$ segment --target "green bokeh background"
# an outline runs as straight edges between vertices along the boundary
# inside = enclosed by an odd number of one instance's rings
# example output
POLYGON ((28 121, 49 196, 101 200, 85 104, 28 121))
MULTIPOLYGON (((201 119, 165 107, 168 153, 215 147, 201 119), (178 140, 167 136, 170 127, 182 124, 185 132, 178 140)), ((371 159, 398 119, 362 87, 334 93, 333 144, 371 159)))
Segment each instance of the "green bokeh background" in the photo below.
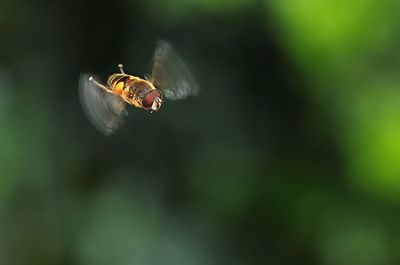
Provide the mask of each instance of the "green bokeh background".
POLYGON ((400 263, 400 34, 399 0, 278 0, 140 0, 96 1, 0 0, 0 264, 83 265, 272 264, 376 265, 400 263), (199 97, 164 104, 161 111, 154 115, 131 107, 123 128, 110 138, 104 137, 88 121, 80 106, 77 88, 80 72, 91 72, 104 77, 117 71, 117 63, 123 63, 127 72, 142 76, 149 72, 156 39, 169 40, 195 74, 202 89, 199 97))

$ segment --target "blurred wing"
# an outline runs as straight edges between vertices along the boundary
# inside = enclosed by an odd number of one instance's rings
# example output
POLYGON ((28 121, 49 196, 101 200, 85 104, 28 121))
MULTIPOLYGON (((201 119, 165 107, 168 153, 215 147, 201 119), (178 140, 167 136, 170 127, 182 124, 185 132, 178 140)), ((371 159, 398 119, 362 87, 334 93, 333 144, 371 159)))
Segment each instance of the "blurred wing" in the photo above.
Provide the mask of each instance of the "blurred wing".
POLYGON ((166 98, 172 100, 183 99, 189 96, 193 96, 199 94, 199 88, 193 76, 184 62, 174 51, 169 43, 165 41, 159 41, 155 51, 152 71, 151 80, 155 87, 161 90, 166 98))
POLYGON ((104 134, 108 136, 114 132, 122 124, 124 116, 128 115, 125 109, 125 102, 117 96, 106 91, 102 88, 98 87, 96 84, 89 80, 90 75, 86 74, 82 74, 80 78, 79 87, 79 94, 82 107, 88 118, 96 128, 104 134))

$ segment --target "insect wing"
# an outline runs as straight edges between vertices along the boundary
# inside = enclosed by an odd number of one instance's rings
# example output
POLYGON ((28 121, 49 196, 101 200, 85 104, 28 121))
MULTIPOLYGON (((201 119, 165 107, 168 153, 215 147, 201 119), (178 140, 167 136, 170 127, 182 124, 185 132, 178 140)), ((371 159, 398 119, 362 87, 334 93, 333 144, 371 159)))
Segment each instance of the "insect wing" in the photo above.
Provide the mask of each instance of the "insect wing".
MULTIPOLYGON (((79 87, 79 94, 81 103, 84 111, 88 118, 96 128, 104 134, 110 136, 122 123, 124 118, 127 114, 125 107, 125 102, 117 96, 109 92, 107 88, 99 83, 101 86, 97 85, 96 83, 89 79, 91 76, 87 74, 82 74, 80 78, 79 87)), ((94 81, 98 82, 97 77, 94 81)))
POLYGON ((166 98, 172 100, 183 99, 189 96, 193 96, 199 94, 199 87, 193 76, 184 62, 175 52, 170 44, 165 41, 158 41, 154 56, 154 59, 152 71, 151 80, 155 87, 161 90, 166 98))

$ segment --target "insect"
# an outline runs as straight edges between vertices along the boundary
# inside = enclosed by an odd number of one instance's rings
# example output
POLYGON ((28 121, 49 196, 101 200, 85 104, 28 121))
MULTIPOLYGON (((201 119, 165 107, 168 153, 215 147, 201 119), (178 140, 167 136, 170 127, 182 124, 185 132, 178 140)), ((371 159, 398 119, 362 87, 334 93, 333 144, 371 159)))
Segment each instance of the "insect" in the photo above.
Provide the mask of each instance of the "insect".
POLYGON ((120 72, 116 73, 110 75, 106 83, 101 82, 99 78, 89 74, 81 74, 79 85, 80 98, 82 106, 88 118, 99 131, 108 136, 115 132, 122 123, 126 115, 127 117, 126 105, 131 105, 137 108, 146 110, 151 113, 159 111, 162 104, 165 100, 177 100, 197 95, 199 91, 199 87, 193 76, 184 62, 176 53, 168 42, 158 40, 154 55, 152 69, 150 77, 142 78, 125 73, 122 63, 118 65, 120 72))

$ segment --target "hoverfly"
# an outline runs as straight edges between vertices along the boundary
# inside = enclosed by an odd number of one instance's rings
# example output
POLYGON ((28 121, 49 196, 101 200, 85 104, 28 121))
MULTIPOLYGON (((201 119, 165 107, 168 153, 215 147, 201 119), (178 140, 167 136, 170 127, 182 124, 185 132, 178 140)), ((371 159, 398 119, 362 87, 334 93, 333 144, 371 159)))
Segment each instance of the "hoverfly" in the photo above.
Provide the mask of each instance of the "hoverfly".
POLYGON ((108 136, 114 132, 121 124, 127 113, 125 108, 127 104, 147 111, 151 113, 158 111, 165 99, 172 100, 184 99, 189 96, 193 96, 198 94, 199 88, 193 76, 184 62, 175 52, 170 44, 165 41, 158 41, 154 55, 151 76, 144 78, 126 74, 121 63, 118 65, 120 73, 111 74, 108 79, 107 83, 103 83, 95 76, 88 74, 82 74, 80 78, 79 90, 81 103, 84 110, 89 119, 98 130, 108 136))

